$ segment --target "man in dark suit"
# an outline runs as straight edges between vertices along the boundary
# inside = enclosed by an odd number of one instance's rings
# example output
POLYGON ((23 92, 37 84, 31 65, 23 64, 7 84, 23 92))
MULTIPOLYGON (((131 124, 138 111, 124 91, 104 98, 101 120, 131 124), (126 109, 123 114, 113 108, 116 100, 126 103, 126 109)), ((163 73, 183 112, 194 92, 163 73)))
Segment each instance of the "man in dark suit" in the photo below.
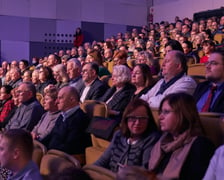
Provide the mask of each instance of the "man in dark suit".
POLYGON ((108 86, 104 83, 98 79, 99 68, 97 64, 93 63, 88 63, 84 65, 82 71, 82 78, 84 83, 80 90, 80 101, 82 102, 85 100, 95 100, 99 98, 105 93, 108 88, 108 86))
POLYGON ((219 51, 217 50, 211 54, 206 65, 206 73, 205 78, 206 76, 207 81, 198 84, 198 85, 194 93, 194 96, 197 102, 197 107, 199 112, 213 112, 224 113, 224 53, 223 51, 219 51))
POLYGON ((88 127, 89 121, 89 120, 84 112, 80 109, 79 104, 79 95, 74 87, 68 86, 61 88, 58 94, 57 103, 58 109, 62 112, 60 116, 59 116, 53 129, 49 136, 44 139, 48 139, 48 144, 44 144, 49 148, 47 149, 56 149, 60 150, 69 154, 84 154, 85 150, 85 148, 91 144, 90 135, 85 132, 87 127, 88 127))

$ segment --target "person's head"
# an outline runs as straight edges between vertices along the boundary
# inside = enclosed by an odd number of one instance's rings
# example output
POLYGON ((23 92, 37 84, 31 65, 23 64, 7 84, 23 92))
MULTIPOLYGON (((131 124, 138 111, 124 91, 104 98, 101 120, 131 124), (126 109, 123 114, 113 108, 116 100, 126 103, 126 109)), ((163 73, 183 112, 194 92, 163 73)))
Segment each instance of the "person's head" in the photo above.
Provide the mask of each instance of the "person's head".
POLYGON ((77 55, 77 48, 75 47, 74 46, 71 50, 71 56, 73 56, 77 55))
POLYGON ((212 24, 212 31, 216 31, 218 29, 218 25, 216 21, 213 21, 212 24))
POLYGON ((122 87, 127 83, 131 81, 131 74, 130 70, 127 66, 123 65, 118 65, 113 67, 112 78, 113 85, 117 87, 122 87))
POLYGON ((187 70, 187 61, 185 56, 183 52, 175 50, 169 51, 166 55, 162 64, 162 74, 164 77, 165 81, 167 81, 167 82, 174 77, 180 73, 185 72, 186 74, 187 70))
POLYGON ((7 100, 12 98, 11 91, 13 88, 9 85, 3 85, 0 89, 0 100, 4 100, 2 101, 7 100))
POLYGON ((220 26, 224 26, 224 17, 223 15, 220 19, 220 26))
POLYGON ((127 60, 127 56, 128 56, 126 51, 119 50, 116 52, 115 53, 113 57, 113 60, 115 65, 122 65, 126 64, 127 60))
POLYGON ((32 72, 29 70, 25 70, 22 76, 23 82, 31 82, 32 80, 32 72))
POLYGON ((11 90, 11 92, 12 98, 15 106, 19 106, 21 103, 19 101, 18 96, 19 94, 17 92, 18 87, 17 87, 11 90))
POLYGON ((13 68, 18 67, 18 62, 15 60, 14 59, 11 63, 10 67, 13 68))
POLYGON ((41 83, 46 82, 48 80, 52 80, 53 78, 53 73, 51 68, 48 67, 44 67, 44 66, 40 68, 39 71, 39 76, 38 77, 41 83))
POLYGON ((187 54, 191 52, 193 48, 193 46, 191 42, 189 41, 185 41, 182 43, 182 47, 185 55, 186 54, 187 54))
POLYGON ((58 65, 58 60, 57 55, 53 54, 50 54, 47 59, 47 66, 51 68, 55 66, 57 63, 58 65))
POLYGON ((38 84, 39 82, 39 71, 40 70, 36 69, 32 72, 32 83, 34 84, 38 84))
POLYGON ((148 53, 150 52, 144 51, 142 51, 138 53, 138 58, 137 56, 136 63, 139 64, 146 64, 150 66, 152 66, 153 57, 152 54, 148 53))
POLYGON ((95 63, 88 63, 84 65, 82 69, 82 78, 85 83, 90 83, 98 77, 99 69, 98 65, 95 63))
POLYGON ((190 95, 185 93, 173 93, 175 94, 170 94, 165 97, 161 102, 159 108, 159 118, 160 126, 162 131, 170 133, 174 136, 178 136, 180 134, 184 133, 185 131, 189 131, 192 136, 195 133, 199 133, 200 131, 201 130, 196 128, 200 128, 199 123, 199 117, 200 119, 194 98, 190 95))
POLYGON ((207 55, 214 51, 215 49, 215 43, 211 40, 205 40, 205 42, 204 40, 202 44, 203 50, 203 51, 205 54, 206 55, 207 55))
POLYGON ((166 55, 169 51, 173 50, 177 50, 183 52, 183 49, 181 45, 178 41, 172 39, 168 41, 165 45, 165 49, 166 55))
POLYGON ((58 64, 54 66, 53 69, 53 73, 54 77, 57 82, 68 82, 68 77, 65 66, 62 64, 58 64))
POLYGON ((78 54, 79 56, 83 56, 85 52, 84 48, 81 46, 79 46, 78 49, 78 54))
POLYGON ((66 87, 61 88, 58 93, 57 99, 56 101, 58 109, 59 110, 64 112, 78 105, 79 105, 79 98, 80 100, 79 94, 75 88, 70 86, 64 86, 66 87))
POLYGON ((22 82, 19 86, 17 91, 18 95, 18 99, 20 103, 23 103, 31 99, 32 97, 33 99, 36 95, 36 89, 34 85, 32 84, 34 83, 28 82, 22 82))
POLYGON ((21 78, 21 70, 20 72, 19 68, 15 67, 16 68, 11 68, 10 71, 10 76, 12 81, 16 81, 21 78))
POLYGON ((30 132, 26 131, 22 129, 10 129, 5 131, 0 134, 0 161, 1 167, 7 168, 13 172, 17 172, 23 169, 26 164, 32 159, 33 147, 33 140, 31 135, 30 132))
POLYGON ((206 76, 205 74, 206 79, 210 81, 215 83, 224 82, 224 52, 220 50, 217 50, 213 52, 208 59, 208 62, 206 64, 206 76))
POLYGON ((183 24, 182 27, 182 33, 185 34, 189 32, 190 30, 190 26, 186 24, 183 24))
POLYGON ((67 64, 66 68, 67 72, 68 75, 70 80, 74 79, 80 76, 81 75, 82 67, 82 66, 79 60, 75 58, 70 59, 67 63, 67 64))
POLYGON ((67 62, 70 56, 66 54, 67 55, 63 55, 61 58, 61 62, 65 67, 67 64, 67 62))
POLYGON ((54 179, 63 180, 92 180, 92 179, 84 170, 80 168, 70 167, 71 168, 67 168, 60 172, 56 172, 49 177, 49 180, 56 180, 54 179))
POLYGON ((59 57, 63 57, 65 53, 64 50, 59 50, 58 55, 59 57))
POLYGON ((22 72, 23 71, 26 69, 28 69, 26 68, 30 65, 29 64, 27 60, 21 59, 23 60, 20 60, 19 64, 19 68, 22 72))
POLYGON ((7 61, 3 61, 2 63, 2 67, 4 71, 7 71, 8 62, 7 61))
POLYGON ((100 66, 102 65, 103 61, 102 62, 102 57, 100 51, 93 49, 93 50, 89 52, 86 58, 86 62, 94 62, 100 66))
POLYGON ((129 137, 139 137, 146 136, 153 131, 157 130, 157 127, 151 111, 149 107, 148 103, 141 99, 135 99, 131 101, 125 109, 125 111, 124 111, 121 123, 121 131, 124 136, 129 137))
POLYGON ((58 93, 58 89, 53 85, 52 84, 48 85, 44 90, 44 93, 43 106, 46 111, 54 112, 58 110, 56 102, 58 93))
POLYGON ((107 59, 112 58, 113 54, 113 53, 112 49, 107 48, 107 49, 104 50, 104 57, 107 59))
POLYGON ((131 80, 132 84, 134 84, 137 88, 138 86, 143 87, 147 87, 151 85, 153 81, 153 80, 150 68, 149 67, 147 64, 137 64, 134 68, 132 72, 131 80))

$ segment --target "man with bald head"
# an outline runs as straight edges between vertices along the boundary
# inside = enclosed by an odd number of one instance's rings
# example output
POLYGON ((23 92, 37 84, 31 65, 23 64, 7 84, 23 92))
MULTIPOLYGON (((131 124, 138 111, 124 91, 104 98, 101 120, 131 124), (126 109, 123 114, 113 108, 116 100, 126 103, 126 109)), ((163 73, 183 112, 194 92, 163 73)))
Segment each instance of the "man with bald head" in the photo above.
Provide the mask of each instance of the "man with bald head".
POLYGON ((187 71, 187 61, 185 55, 181 51, 173 50, 167 53, 164 59, 162 66, 162 74, 163 78, 156 83, 152 89, 151 89, 145 94, 141 96, 141 99, 147 101, 150 106, 151 107, 158 108, 160 104, 160 103, 165 96, 172 93, 185 92, 189 94, 193 94, 197 84, 196 83, 192 78, 186 75, 187 71))
POLYGON ((79 104, 79 95, 77 91, 74 87, 68 86, 61 88, 58 94, 57 100, 57 104, 58 108, 61 112, 61 114, 58 118, 54 127, 52 131, 48 137, 46 137, 45 142, 43 141, 48 148, 49 149, 56 149, 60 150, 69 154, 84 154, 85 150, 85 148, 91 144, 90 137, 85 131, 88 126, 89 122, 89 120, 86 114, 80 109, 79 104))

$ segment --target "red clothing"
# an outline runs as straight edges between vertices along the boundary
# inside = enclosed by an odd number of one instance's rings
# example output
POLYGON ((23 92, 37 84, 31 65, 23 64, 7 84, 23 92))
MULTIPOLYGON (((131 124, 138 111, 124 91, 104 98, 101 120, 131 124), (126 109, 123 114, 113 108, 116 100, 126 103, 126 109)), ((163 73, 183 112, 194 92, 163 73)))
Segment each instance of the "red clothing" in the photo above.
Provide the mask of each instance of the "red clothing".
POLYGON ((84 38, 83 34, 79 34, 81 35, 76 36, 74 40, 74 46, 77 47, 81 46, 83 44, 84 38))
POLYGON ((200 58, 200 63, 206 63, 207 62, 209 57, 208 56, 204 56, 200 58))
POLYGON ((8 116, 9 112, 13 109, 14 105, 14 104, 13 100, 9 99, 11 100, 6 101, 3 105, 0 111, 0 122, 3 122, 6 117, 8 116))

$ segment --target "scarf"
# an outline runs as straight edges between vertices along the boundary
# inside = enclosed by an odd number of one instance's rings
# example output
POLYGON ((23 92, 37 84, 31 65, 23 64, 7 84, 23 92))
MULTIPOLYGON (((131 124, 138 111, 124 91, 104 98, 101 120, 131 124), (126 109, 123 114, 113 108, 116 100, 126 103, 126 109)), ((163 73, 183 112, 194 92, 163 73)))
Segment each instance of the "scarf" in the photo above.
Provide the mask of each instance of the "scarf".
POLYGON ((160 165, 160 161, 161 161, 165 153, 173 152, 172 153, 172 154, 167 165, 162 174, 165 177, 172 179, 178 179, 180 175, 181 171, 182 168, 187 157, 191 147, 193 143, 197 137, 192 137, 190 136, 188 131, 185 131, 185 132, 181 134, 174 141, 170 134, 166 133, 160 138, 160 140, 156 143, 151 152, 151 155, 149 161, 149 170, 154 170, 160 165))

